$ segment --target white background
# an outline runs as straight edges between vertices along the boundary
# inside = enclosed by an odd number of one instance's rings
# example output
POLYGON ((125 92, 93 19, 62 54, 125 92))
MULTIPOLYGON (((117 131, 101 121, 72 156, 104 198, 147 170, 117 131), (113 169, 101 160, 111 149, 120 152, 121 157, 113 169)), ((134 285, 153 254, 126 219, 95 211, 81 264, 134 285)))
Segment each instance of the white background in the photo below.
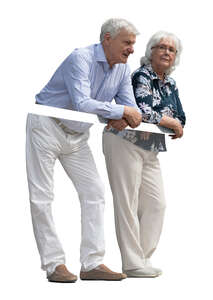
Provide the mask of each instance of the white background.
MULTIPOLYGON (((0 77, 1 87, 1 207, 0 212, 1 248, 1 261, 0 265, 1 287, 0 293, 5 293, 4 299, 79 299, 85 297, 86 299, 117 298, 126 299, 139 297, 143 299, 212 299, 212 272, 213 268, 212 257, 213 250, 212 241, 213 222, 212 211, 212 85, 212 11, 209 1, 138 1, 110 0, 106 1, 26 0, 12 1, 8 0, 0 7, 1 36, 0 77), (46 281, 44 272, 40 271, 40 262, 33 236, 29 208, 27 183, 25 169, 25 129, 26 115, 34 100, 34 96, 45 85, 61 62, 74 48, 98 42, 101 24, 110 17, 123 17, 134 23, 141 33, 137 40, 134 55, 128 60, 132 71, 139 67, 139 58, 144 54, 145 46, 150 36, 158 30, 166 30, 175 33, 182 41, 184 49, 180 65, 172 75, 177 82, 187 119, 184 136, 181 140, 168 141, 168 152, 160 155, 167 200, 167 210, 163 233, 157 250, 153 257, 154 266, 163 268, 163 275, 155 279, 130 279, 120 282, 78 282, 74 284, 51 284, 46 281)), ((67 265, 72 272, 78 274, 80 268, 79 259, 80 231, 80 212, 78 199, 75 190, 58 163, 55 169, 55 201, 53 207, 57 230, 67 255, 67 265)), ((98 168, 106 187, 105 231, 106 245, 105 263, 114 270, 121 271, 121 262, 114 229, 112 198, 108 183, 101 146, 101 130, 96 126, 91 131, 90 145, 94 153, 98 168)))

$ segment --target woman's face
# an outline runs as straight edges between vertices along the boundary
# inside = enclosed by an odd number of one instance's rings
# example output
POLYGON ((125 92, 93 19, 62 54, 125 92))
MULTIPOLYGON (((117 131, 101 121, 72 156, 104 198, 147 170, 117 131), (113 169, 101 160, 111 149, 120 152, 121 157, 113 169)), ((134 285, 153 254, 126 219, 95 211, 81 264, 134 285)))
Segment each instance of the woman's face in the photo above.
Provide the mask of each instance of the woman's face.
POLYGON ((164 72, 170 68, 174 63, 176 56, 176 49, 175 42, 170 38, 162 38, 159 43, 152 48, 151 63, 154 70, 155 71, 158 73, 158 71, 163 72, 164 72))

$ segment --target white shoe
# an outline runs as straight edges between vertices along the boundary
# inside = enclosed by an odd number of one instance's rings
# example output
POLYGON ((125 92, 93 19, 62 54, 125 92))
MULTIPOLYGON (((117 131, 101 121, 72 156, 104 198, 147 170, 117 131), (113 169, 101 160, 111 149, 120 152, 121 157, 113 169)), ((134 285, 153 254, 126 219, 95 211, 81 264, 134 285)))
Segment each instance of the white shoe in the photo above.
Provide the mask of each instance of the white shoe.
POLYGON ((150 267, 156 270, 156 272, 158 272, 160 276, 162 274, 162 270, 158 268, 153 267, 150 259, 148 258, 146 259, 145 260, 145 265, 146 267, 150 267))
POLYGON ((157 277, 162 274, 162 271, 159 269, 151 267, 146 267, 142 268, 133 270, 123 270, 123 274, 124 273, 126 274, 128 278, 152 278, 157 277))

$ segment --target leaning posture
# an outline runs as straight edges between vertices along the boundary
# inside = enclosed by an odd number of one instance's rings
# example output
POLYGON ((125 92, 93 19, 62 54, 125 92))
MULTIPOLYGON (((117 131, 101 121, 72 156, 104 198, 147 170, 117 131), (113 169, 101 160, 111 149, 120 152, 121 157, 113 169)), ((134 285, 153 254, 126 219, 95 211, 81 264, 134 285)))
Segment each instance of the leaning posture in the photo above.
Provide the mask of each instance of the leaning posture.
MULTIPOLYGON (((166 151, 165 139, 165 135, 153 133, 128 130, 119 131, 113 128, 114 121, 110 121, 108 127, 108 131, 105 130, 103 137, 103 146, 111 189, 113 194, 117 240, 121 251, 123 272, 129 277, 155 277, 161 275, 161 270, 152 266, 150 259, 156 248, 161 234, 164 217, 165 207, 165 201, 161 171, 157 155, 161 151, 166 151)), ((164 126, 173 129, 175 134, 172 139, 181 138, 183 134, 183 127, 185 123, 185 117, 179 97, 177 87, 175 81, 168 75, 174 70, 176 65, 178 64, 182 47, 179 39, 173 34, 166 32, 158 32, 152 36, 147 45, 145 56, 141 58, 141 67, 134 72, 132 77, 132 81, 136 102, 142 113, 143 121, 164 126)))
MULTIPOLYGON (((26 145, 27 161, 27 171, 29 187, 31 211, 34 233, 41 259, 42 269, 46 271, 48 280, 54 282, 73 282, 77 281, 77 276, 69 272, 65 265, 65 254, 56 232, 51 210, 51 206, 53 199, 53 174, 55 162, 58 159, 77 190, 81 206, 81 217, 82 235, 80 251, 81 270, 80 275, 81 280, 120 280, 126 278, 125 274, 113 272, 102 263, 105 251, 104 238, 104 195, 103 184, 97 171, 91 151, 87 143, 90 125, 87 123, 64 120, 30 114, 27 121, 27 141, 26 145)), ((122 19, 110 19, 104 23, 101 29, 101 43, 82 48, 76 49, 65 59, 47 84, 36 97, 36 104, 46 105, 96 114, 103 118, 117 120, 124 118, 133 129, 141 123, 141 113, 136 104, 132 89, 130 71, 127 64, 128 56, 134 52, 134 45, 138 32, 132 24, 122 19), (114 98, 116 103, 111 103, 114 98)), ((73 228, 69 234, 74 234, 73 228)))

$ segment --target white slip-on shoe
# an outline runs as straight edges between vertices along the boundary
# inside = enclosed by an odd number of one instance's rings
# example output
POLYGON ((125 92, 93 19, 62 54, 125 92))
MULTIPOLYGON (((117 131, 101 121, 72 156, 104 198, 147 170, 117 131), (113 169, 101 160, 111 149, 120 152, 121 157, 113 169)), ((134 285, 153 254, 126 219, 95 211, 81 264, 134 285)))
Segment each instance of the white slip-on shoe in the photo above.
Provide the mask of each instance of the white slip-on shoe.
POLYGON ((158 268, 153 267, 150 259, 148 258, 146 259, 145 260, 145 265, 146 267, 150 267, 156 270, 156 272, 158 272, 160 276, 162 274, 162 270, 158 268))
POLYGON ((146 267, 142 268, 133 270, 123 270, 123 274, 124 273, 126 274, 128 278, 150 278, 159 277, 157 276, 161 275, 161 270, 151 267, 146 267))

